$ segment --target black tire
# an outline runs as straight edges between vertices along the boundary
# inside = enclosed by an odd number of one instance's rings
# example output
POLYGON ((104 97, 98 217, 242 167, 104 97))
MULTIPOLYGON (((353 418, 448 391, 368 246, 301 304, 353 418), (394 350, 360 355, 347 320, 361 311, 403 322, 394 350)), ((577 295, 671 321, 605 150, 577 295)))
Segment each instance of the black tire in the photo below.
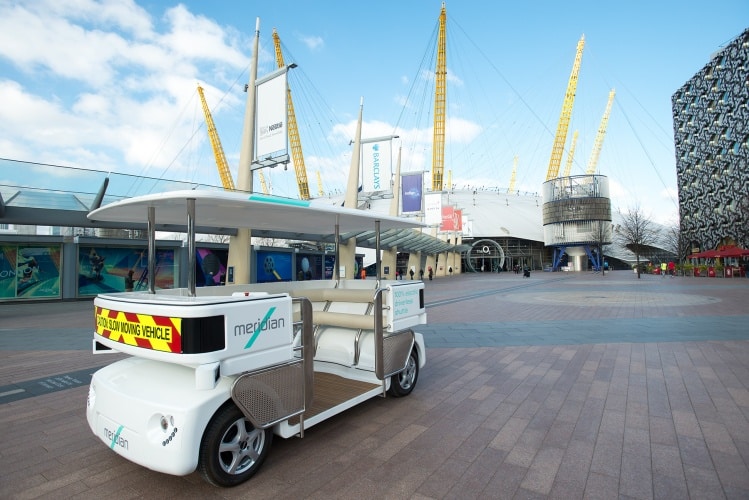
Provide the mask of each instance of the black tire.
POLYGON ((398 397, 408 396, 413 390, 417 383, 419 372, 419 364, 418 355, 415 348, 413 349, 410 354, 404 370, 392 376, 390 386, 388 392, 391 396, 398 397))
POLYGON ((200 447, 198 470, 205 480, 216 486, 229 487, 238 485, 246 481, 259 469, 267 455, 272 443, 273 434, 271 429, 256 429, 252 424, 236 406, 230 403, 220 408, 210 421, 203 435, 200 447))

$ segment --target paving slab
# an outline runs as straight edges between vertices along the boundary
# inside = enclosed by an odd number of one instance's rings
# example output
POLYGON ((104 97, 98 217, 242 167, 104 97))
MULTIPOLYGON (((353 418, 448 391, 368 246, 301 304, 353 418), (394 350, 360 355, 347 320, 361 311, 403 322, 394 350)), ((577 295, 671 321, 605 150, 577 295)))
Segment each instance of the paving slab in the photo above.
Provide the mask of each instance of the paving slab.
POLYGON ((176 497, 225 498, 247 497, 260 498, 749 498, 749 279, 641 276, 617 270, 603 275, 588 273, 532 273, 529 280, 513 273, 456 275, 425 282, 428 323, 420 328, 427 343, 427 361, 414 392, 405 399, 373 399, 306 431, 304 439, 276 439, 264 467, 249 482, 232 489, 214 488, 194 474, 174 478, 133 465, 107 449, 91 433, 85 420, 86 387, 93 371, 123 355, 92 355, 93 301, 0 303, 0 443, 0 498, 66 497, 151 498, 176 497))

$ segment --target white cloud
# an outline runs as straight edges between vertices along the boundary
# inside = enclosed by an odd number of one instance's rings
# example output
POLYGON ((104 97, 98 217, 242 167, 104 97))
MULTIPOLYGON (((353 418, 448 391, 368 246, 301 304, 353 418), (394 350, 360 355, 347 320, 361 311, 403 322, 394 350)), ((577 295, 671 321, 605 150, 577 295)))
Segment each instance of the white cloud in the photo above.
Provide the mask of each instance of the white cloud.
POLYGON ((73 20, 103 25, 121 30, 137 37, 149 37, 153 28, 151 19, 147 12, 132 0, 70 0, 63 2, 56 0, 41 0, 33 2, 26 2, 26 6, 33 9, 37 15, 44 14, 56 17, 67 17, 73 20))
POLYGON ((324 41, 322 37, 318 36, 314 36, 300 35, 299 38, 311 51, 321 50, 324 46, 324 41))
MULTIPOLYGON (((203 117, 187 112, 188 107, 199 110, 195 88, 200 75, 212 77, 216 83, 203 83, 207 96, 223 94, 218 88, 234 83, 249 61, 250 55, 243 52, 245 39, 233 29, 225 29, 206 17, 193 15, 182 5, 167 10, 158 26, 147 12, 130 0, 74 0, 63 2, 41 0, 0 6, 0 62, 21 70, 26 85, 9 78, 0 81, 0 137, 0 156, 22 160, 43 161, 141 174, 170 169, 168 176, 176 176, 186 160, 179 158, 207 141, 205 131, 193 140, 194 131, 202 125, 203 117)), ((240 106, 240 91, 225 96, 222 108, 240 106)))
POLYGON ((248 56, 226 41, 228 37, 227 32, 213 21, 203 16, 197 16, 188 11, 182 4, 168 10, 165 16, 170 25, 171 31, 163 36, 162 40, 165 46, 169 48, 170 54, 179 60, 205 59, 213 63, 222 62, 233 66, 240 67, 248 62, 248 56))

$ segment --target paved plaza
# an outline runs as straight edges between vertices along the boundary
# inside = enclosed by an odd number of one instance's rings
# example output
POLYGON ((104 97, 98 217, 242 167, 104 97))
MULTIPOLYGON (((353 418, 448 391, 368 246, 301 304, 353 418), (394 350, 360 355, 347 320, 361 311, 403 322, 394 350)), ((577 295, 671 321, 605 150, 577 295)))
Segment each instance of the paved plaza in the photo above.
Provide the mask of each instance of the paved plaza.
POLYGON ((428 322, 421 330, 427 343, 427 363, 412 394, 404 399, 376 398, 306 431, 304 439, 276 439, 263 468, 248 482, 230 490, 211 487, 196 474, 178 478, 153 472, 122 459, 91 434, 85 419, 87 385, 92 371, 123 356, 90 354, 94 312, 91 300, 0 305, 0 498, 333 498, 350 499, 373 498, 635 498, 749 498, 749 279, 641 276, 619 270, 602 275, 589 273, 533 273, 529 279, 513 273, 462 275, 425 282, 428 322))

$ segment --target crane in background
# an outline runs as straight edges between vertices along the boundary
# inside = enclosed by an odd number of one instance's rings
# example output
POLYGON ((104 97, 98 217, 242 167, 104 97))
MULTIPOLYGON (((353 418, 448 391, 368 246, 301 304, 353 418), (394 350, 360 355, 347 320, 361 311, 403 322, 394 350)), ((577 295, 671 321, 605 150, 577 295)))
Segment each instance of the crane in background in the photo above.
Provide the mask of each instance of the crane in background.
POLYGON ((615 94, 615 89, 612 89, 609 94, 608 102, 599 127, 595 140, 594 145, 588 164, 586 174, 591 175, 595 173, 599 157, 606 131, 610 113, 615 94))
POLYGON ((324 193, 321 175, 319 169, 316 173, 317 179, 318 189, 318 193, 320 197, 324 197, 324 193))
POLYGON ((509 186, 507 190, 508 194, 513 194, 515 191, 516 177, 517 171, 518 157, 516 154, 514 157, 513 164, 513 168, 512 172, 509 186))
POLYGON ((575 151, 576 147, 576 143, 579 135, 579 131, 575 129, 570 147, 564 172, 564 177, 569 177, 571 173, 572 163, 573 165, 575 151))
POLYGON ((557 177, 558 177, 563 152, 573 107, 584 45, 585 38, 583 34, 577 45, 577 49, 572 71, 569 78, 568 84, 556 133, 546 177, 546 182, 557 177))
POLYGON ((435 73, 435 90, 434 113, 432 170, 432 191, 441 191, 443 187, 444 155, 445 141, 446 101, 447 82, 446 77, 447 70, 446 61, 446 7, 443 1, 439 22, 438 40, 437 51, 437 61, 435 73))
POLYGON ((208 134, 214 154, 220 177, 223 186, 225 190, 235 190, 234 182, 218 135, 216 129, 213 119, 204 96, 203 88, 199 85, 197 89, 201 102, 206 121, 208 134))
MULTIPOLYGON (((290 87, 287 86, 287 102, 288 136, 299 191, 299 195, 302 200, 307 200, 310 198, 309 187, 302 149, 301 141, 298 130, 290 87)), ((285 66, 282 52, 280 39, 274 27, 272 37, 274 42, 276 62, 279 69, 285 66)))
MULTIPOLYGON (((235 186, 228 164, 223 148, 221 143, 211 114, 205 98, 203 89, 199 84, 197 88, 205 118, 208 133, 222 184, 225 190, 235 190, 235 186)), ((268 195, 268 189, 262 172, 259 172, 263 193, 268 195)))

